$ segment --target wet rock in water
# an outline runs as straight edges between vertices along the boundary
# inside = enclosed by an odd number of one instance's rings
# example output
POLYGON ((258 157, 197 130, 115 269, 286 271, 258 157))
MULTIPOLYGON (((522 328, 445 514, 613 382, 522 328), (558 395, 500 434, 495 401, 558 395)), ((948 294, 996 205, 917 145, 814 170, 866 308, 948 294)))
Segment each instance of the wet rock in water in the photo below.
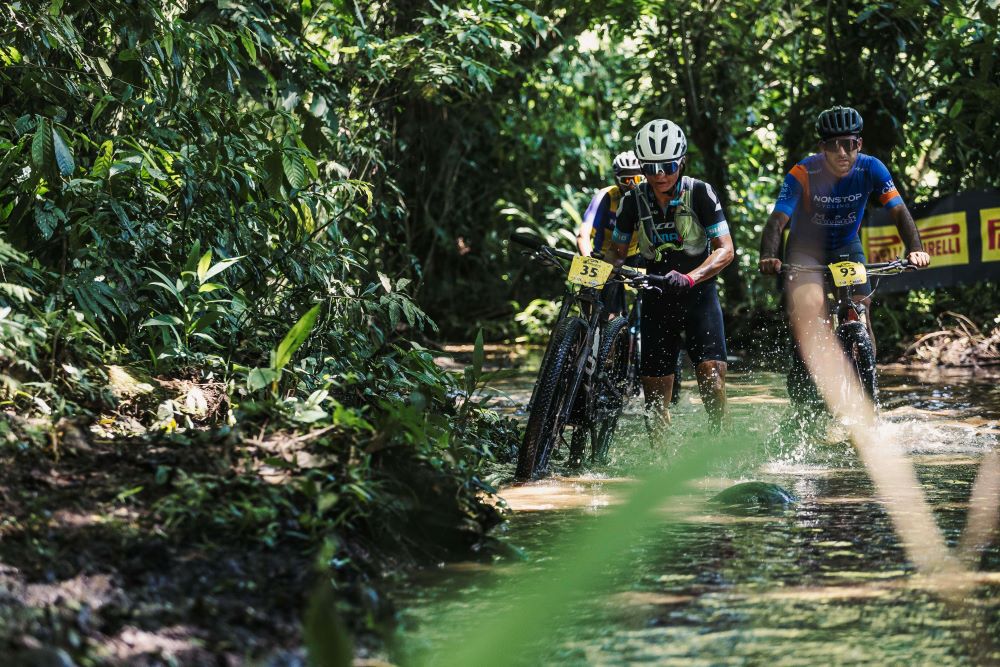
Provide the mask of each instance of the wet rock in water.
POLYGON ((796 502, 798 498, 788 491, 775 484, 760 482, 748 482, 735 485, 721 492, 712 498, 710 502, 730 508, 747 509, 766 509, 783 508, 792 503, 796 502))

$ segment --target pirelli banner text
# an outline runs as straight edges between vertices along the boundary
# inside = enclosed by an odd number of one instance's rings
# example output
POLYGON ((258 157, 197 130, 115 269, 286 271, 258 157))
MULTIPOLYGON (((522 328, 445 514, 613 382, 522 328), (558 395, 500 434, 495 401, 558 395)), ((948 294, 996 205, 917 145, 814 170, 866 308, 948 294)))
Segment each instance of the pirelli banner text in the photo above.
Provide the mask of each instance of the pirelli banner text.
MULTIPOLYGON (((962 193, 915 206, 910 209, 916 221, 925 249, 931 256, 931 267, 919 271, 904 273, 890 280, 880 281, 879 291, 898 291, 1000 280, 1000 190, 962 193)), ((904 255, 904 247, 897 231, 885 209, 874 209, 861 227, 861 238, 868 261, 873 263, 893 260, 904 255)))

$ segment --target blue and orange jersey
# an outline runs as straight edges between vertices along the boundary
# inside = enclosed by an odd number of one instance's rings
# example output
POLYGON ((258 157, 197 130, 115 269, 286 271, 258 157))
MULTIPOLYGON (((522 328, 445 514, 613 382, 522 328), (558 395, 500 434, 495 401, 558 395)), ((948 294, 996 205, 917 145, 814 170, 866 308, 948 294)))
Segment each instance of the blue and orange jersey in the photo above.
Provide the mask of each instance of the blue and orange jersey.
POLYGON ((873 192, 878 194, 880 203, 888 209, 904 204, 885 165, 875 157, 860 153, 850 173, 838 179, 827 168, 823 154, 812 154, 794 166, 786 177, 774 209, 790 216, 790 239, 801 238, 815 239, 824 235, 827 247, 839 247, 852 242, 858 233, 869 197, 873 192))
MULTIPOLYGON (((622 197, 622 192, 618 185, 613 185, 602 189, 594 196, 583 216, 583 223, 590 226, 590 234, 593 247, 595 252, 607 253, 612 242, 612 235, 616 226, 618 208, 622 197)), ((628 257, 638 254, 638 235, 634 235, 628 249, 628 257)))

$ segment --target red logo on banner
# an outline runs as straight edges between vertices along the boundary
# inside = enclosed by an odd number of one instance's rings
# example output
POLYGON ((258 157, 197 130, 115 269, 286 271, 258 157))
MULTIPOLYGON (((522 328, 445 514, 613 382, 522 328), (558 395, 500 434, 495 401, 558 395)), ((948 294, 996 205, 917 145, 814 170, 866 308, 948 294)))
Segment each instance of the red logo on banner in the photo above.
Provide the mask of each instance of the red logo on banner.
POLYGON ((987 224, 987 231, 989 239, 989 249, 994 251, 1000 249, 1000 219, 990 219, 987 224))

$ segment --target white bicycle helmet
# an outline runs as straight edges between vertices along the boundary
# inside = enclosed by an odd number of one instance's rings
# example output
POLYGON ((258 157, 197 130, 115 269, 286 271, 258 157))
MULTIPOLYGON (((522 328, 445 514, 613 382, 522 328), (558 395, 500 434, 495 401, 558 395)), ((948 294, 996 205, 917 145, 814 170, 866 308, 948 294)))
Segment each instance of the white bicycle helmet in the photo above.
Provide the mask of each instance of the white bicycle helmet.
POLYGON ((638 159, 645 162, 661 162, 678 160, 686 155, 687 143, 684 132, 672 121, 664 119, 657 119, 649 122, 640 129, 635 138, 636 149, 635 153, 638 159))
POLYGON ((613 161, 614 176, 630 176, 639 175, 641 172, 639 161, 633 151, 625 151, 617 155, 613 161))

